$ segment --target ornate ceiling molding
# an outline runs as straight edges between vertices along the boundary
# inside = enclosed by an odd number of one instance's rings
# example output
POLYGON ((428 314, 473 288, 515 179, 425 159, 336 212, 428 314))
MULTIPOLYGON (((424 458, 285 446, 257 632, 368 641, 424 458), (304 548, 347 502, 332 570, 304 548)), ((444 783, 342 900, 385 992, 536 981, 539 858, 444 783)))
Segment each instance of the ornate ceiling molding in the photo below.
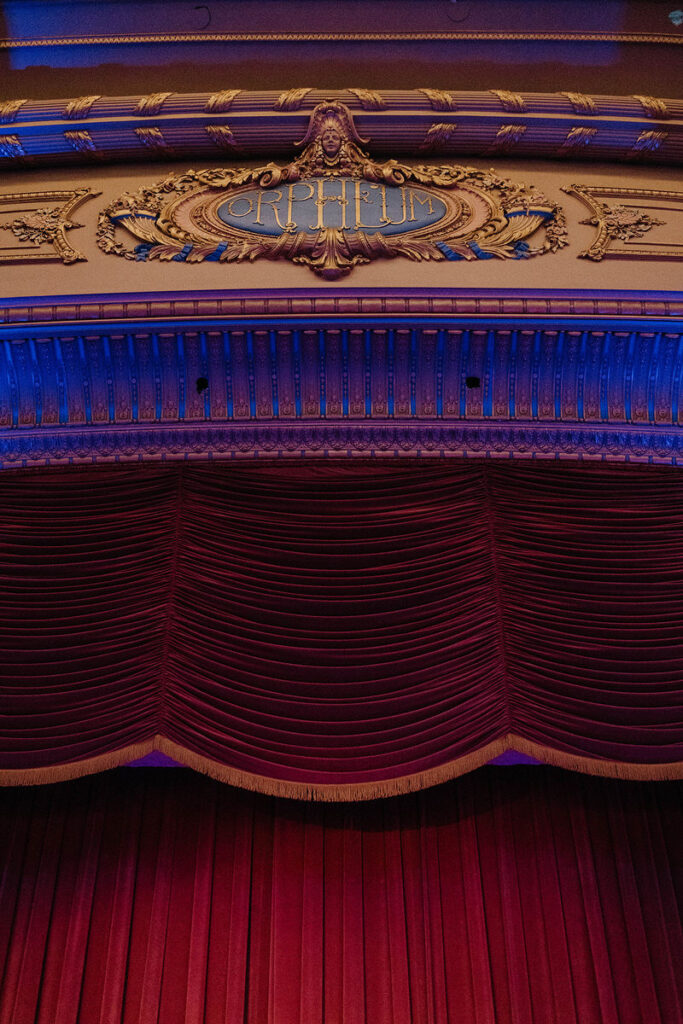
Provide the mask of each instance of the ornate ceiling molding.
POLYGON ((69 140, 76 118, 91 139, 99 158, 109 161, 126 161, 149 158, 149 138, 164 139, 166 155, 214 157, 217 130, 247 157, 291 152, 315 106, 328 99, 344 102, 354 113, 360 134, 370 139, 376 154, 422 154, 427 142, 431 151, 452 155, 486 155, 502 145, 514 155, 552 159, 580 159, 678 164, 683 162, 683 101, 642 96, 587 96, 571 93, 514 93, 504 90, 469 92, 425 89, 372 91, 358 88, 325 91, 312 88, 296 88, 285 93, 224 90, 220 92, 189 94, 167 92, 129 97, 88 96, 67 100, 8 100, 0 104, 0 124, 12 125, 4 138, 12 141, 0 149, 0 168, 74 163, 84 158, 69 140))
POLYGON ((394 313, 391 298, 374 294, 308 296, 294 293, 266 298, 255 295, 168 300, 165 305, 143 300, 79 305, 84 319, 68 319, 75 306, 34 306, 28 323, 25 308, 9 306, 0 342, 0 462, 4 468, 67 462, 154 459, 379 455, 575 458, 649 461, 678 465, 683 458, 683 303, 611 298, 612 315, 605 316, 605 300, 573 297, 573 315, 550 313, 553 297, 396 296, 394 313))
POLYGON ((186 32, 166 33, 110 34, 71 36, 8 38, 0 39, 0 50, 49 47, 57 46, 146 45, 177 43, 214 43, 218 42, 241 43, 296 42, 338 42, 465 41, 507 41, 597 43, 683 45, 683 37, 673 33, 600 32, 496 31, 475 30, 452 32, 236 32, 196 33, 186 32))

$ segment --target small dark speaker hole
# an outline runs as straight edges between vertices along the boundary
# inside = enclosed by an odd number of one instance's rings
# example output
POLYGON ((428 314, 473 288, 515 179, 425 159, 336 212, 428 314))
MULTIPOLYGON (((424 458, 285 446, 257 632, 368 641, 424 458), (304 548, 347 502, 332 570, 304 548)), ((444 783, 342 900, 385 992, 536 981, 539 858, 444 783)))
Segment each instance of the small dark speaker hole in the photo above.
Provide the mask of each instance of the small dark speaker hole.
POLYGON ((208 379, 202 376, 196 379, 196 388, 198 395, 208 389, 209 383, 208 379))
POLYGON ((475 389, 481 387, 481 382, 479 376, 467 376, 465 381, 467 389, 475 389))

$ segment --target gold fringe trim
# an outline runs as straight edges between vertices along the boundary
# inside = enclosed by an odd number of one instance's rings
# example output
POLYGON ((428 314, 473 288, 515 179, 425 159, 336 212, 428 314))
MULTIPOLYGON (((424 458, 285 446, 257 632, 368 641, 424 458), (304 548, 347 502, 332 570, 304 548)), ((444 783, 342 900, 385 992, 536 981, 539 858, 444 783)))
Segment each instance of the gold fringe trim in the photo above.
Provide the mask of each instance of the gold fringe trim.
POLYGON ((157 749, 194 770, 236 787, 268 795, 310 801, 331 802, 360 801, 406 794, 434 786, 476 769, 508 750, 508 744, 504 738, 492 742, 483 747, 452 762, 417 773, 396 778, 369 782, 334 784, 315 784, 277 779, 238 770, 192 752, 163 737, 159 737, 157 749))
POLYGON ((52 784, 69 780, 123 766, 130 761, 142 758, 157 748, 156 737, 105 754, 64 764, 30 769, 8 769, 0 770, 0 787, 52 784))
POLYGON ((158 750, 186 767, 232 786, 266 795, 321 802, 361 801, 412 793, 446 782, 477 769, 510 749, 533 757, 546 764, 581 773, 625 780, 644 781, 676 780, 683 778, 683 761, 656 764, 628 763, 568 754, 534 742, 511 733, 453 761, 424 771, 392 779, 369 782, 337 784, 314 784, 277 779, 236 769, 191 751, 160 735, 113 752, 67 764, 42 768, 0 770, 0 786, 40 785, 64 781, 118 767, 158 750))

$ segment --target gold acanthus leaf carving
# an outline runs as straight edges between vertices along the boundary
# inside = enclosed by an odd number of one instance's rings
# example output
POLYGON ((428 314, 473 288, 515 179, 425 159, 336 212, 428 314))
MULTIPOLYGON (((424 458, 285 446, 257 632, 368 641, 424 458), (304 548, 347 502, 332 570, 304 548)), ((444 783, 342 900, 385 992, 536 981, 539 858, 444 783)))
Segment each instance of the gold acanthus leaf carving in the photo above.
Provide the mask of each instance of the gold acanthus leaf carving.
POLYGON ((441 111, 451 111, 456 109, 456 104, 451 93, 442 90, 422 88, 417 90, 424 94, 429 101, 433 109, 441 111))
POLYGON ((205 111, 211 113, 221 113, 226 111, 231 107, 234 100, 241 91, 240 89, 231 89, 229 90, 223 90, 212 95, 207 102, 204 108, 205 111))
POLYGON ((234 262, 284 258, 305 265, 328 280, 339 278, 356 266, 374 259, 402 256, 414 260, 519 259, 557 250, 567 244, 563 211, 531 187, 501 179, 492 172, 452 165, 433 166, 401 164, 394 159, 378 163, 363 148, 368 141, 358 134, 350 109, 339 101, 325 101, 313 109, 298 157, 283 166, 272 163, 256 168, 220 168, 172 175, 155 185, 124 194, 99 215, 98 244, 103 251, 131 260, 157 260, 234 262), (403 220, 393 220, 385 212, 379 224, 396 225, 417 221, 417 225, 392 234, 367 225, 359 211, 373 190, 380 211, 390 202, 403 203, 403 220), (274 218, 280 230, 264 233, 244 227, 240 218, 262 202, 286 203, 281 211, 286 221, 274 218), (298 226, 291 209, 291 203, 312 200, 315 194, 318 224, 309 224, 308 213, 298 226), (324 221, 328 203, 338 203, 344 211, 350 207, 354 218, 349 225, 344 212, 341 225, 324 221), (408 214, 408 203, 415 201, 439 212, 435 221, 408 214), (116 237, 123 228, 136 238, 138 244, 131 249, 116 237), (241 201, 242 209, 226 218, 217 211, 241 201), (309 194, 295 197, 291 190, 299 182, 309 194), (542 230, 541 242, 533 247, 528 240, 542 230))
POLYGON ((527 130, 526 125, 519 125, 509 124, 500 127, 492 144, 488 149, 488 153, 500 153, 516 146, 523 138, 527 130))
POLYGON ((170 152, 171 148, 166 141, 159 127, 137 127, 133 130, 142 144, 153 150, 160 151, 170 152))
POLYGON ((657 150, 668 137, 668 132, 660 131, 642 131, 632 146, 631 153, 635 155, 642 153, 653 152, 657 150))
POLYGON ((574 92, 563 92, 559 94, 566 97, 573 108, 575 113, 591 116, 597 113, 597 107, 593 98, 585 94, 574 92))
POLYGON ((12 159, 26 157, 26 152, 17 133, 8 135, 0 135, 0 157, 3 157, 12 159))
POLYGON ((670 112, 664 100, 646 95, 634 95, 634 99, 638 100, 647 116, 656 119, 666 119, 671 116, 670 112))
POLYGON ((239 148, 232 131, 228 125, 207 125, 205 129, 208 136, 215 145, 222 149, 235 150, 239 148))
POLYGON ((174 93, 170 92, 160 92, 141 97, 134 108, 133 114, 140 116, 155 116, 159 114, 165 102, 174 93))
POLYGON ((88 152, 95 153, 97 148, 93 139, 89 131, 85 130, 69 130, 64 132, 65 138, 77 152, 87 153, 88 152))
POLYGON ((521 113, 527 111, 526 103, 521 95, 507 90, 498 90, 494 89, 489 91, 494 95, 498 97, 504 110, 511 112, 516 112, 521 113))
POLYGON ((64 110, 64 117, 68 119, 83 119, 88 117, 94 103, 102 97, 99 95, 90 95, 73 99, 68 102, 64 110))
POLYGON ((583 148, 590 143, 597 133, 598 129, 594 127, 588 127, 582 126, 571 128, 568 133, 558 152, 562 155, 568 152, 583 148))
POLYGON ((374 110, 386 109, 386 103, 379 92, 367 89, 355 88, 351 88, 347 90, 357 97, 363 109, 374 110))
POLYGON ((306 97, 312 90, 309 86, 308 88, 294 88, 281 93, 274 105, 274 109, 287 111, 300 109, 306 97))
POLYGON ((0 123, 6 124, 12 122, 16 119, 18 113, 21 108, 27 101, 26 99, 11 99, 13 100, 0 101, 0 123))
POLYGON ((423 151, 431 151, 449 146, 453 140, 458 126, 454 123, 435 123, 428 129, 423 142, 419 148, 423 151))

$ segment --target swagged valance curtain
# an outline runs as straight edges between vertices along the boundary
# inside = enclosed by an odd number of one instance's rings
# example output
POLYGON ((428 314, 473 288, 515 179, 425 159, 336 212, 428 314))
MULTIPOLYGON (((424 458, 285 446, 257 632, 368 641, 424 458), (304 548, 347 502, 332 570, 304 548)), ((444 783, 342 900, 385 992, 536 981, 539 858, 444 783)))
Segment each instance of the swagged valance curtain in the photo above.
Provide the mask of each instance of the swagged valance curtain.
POLYGON ((683 475, 662 467, 533 462, 308 461, 63 469, 8 472, 0 477, 0 780, 7 785, 55 781, 118 765, 156 749, 221 780, 267 793, 327 800, 367 798, 418 789, 471 770, 511 747, 553 764, 599 774, 638 778, 681 777, 683 767, 683 475))

